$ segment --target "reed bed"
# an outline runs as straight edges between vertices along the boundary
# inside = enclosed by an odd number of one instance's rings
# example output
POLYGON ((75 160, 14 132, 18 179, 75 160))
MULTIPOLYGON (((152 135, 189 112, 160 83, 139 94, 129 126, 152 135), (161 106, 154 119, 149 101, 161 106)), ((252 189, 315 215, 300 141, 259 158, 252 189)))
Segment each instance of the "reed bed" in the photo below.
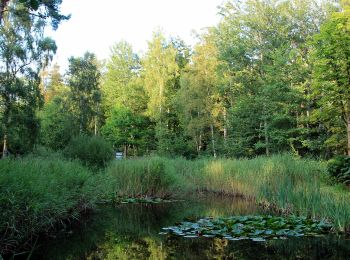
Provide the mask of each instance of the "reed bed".
POLYGON ((350 215, 349 192, 344 189, 328 184, 328 180, 325 163, 313 160, 296 158, 288 154, 284 154, 267 157, 259 157, 252 159, 203 159, 191 161, 180 158, 173 159, 158 157, 147 157, 113 162, 106 171, 102 185, 106 196, 132 196, 154 197, 158 196, 180 198, 186 197, 189 193, 202 192, 220 193, 229 196, 239 196, 254 200, 280 212, 286 214, 296 214, 327 219, 333 222, 338 230, 345 231, 350 225, 350 215))

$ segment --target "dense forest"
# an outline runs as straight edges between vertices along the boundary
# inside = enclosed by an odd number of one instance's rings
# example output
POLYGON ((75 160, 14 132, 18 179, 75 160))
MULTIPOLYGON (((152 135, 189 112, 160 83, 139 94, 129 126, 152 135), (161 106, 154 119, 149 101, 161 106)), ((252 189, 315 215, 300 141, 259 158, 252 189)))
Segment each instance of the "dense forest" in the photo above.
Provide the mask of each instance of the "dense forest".
MULTIPOLYGON (((0 258, 29 254, 28 260, 40 239, 52 236, 58 229, 65 230, 80 219, 82 213, 86 213, 102 204, 153 203, 172 202, 193 196, 216 195, 215 200, 239 198, 254 205, 259 210, 248 213, 267 212, 278 217, 253 217, 257 228, 262 220, 280 224, 265 235, 270 239, 303 236, 301 226, 312 235, 312 227, 321 232, 350 233, 349 187, 350 181, 350 0, 227 0, 218 9, 221 22, 197 33, 197 44, 192 47, 178 37, 166 37, 162 30, 155 30, 144 54, 135 53, 130 43, 122 41, 111 46, 109 59, 100 61, 94 53, 87 52, 81 57, 70 57, 66 72, 52 61, 58 47, 55 41, 44 34, 49 26, 55 31, 63 21, 70 20, 70 15, 61 13, 62 0, 0 0, 0 141, 2 156, 0 163, 0 258), (291 218, 298 231, 288 233, 285 225, 291 218), (115 152, 123 152, 125 160, 114 160, 115 152)), ((241 233, 240 225, 249 218, 238 216, 237 229, 233 230, 229 219, 231 232, 241 233)), ((259 231, 249 234, 262 243, 259 231)), ((112 245, 124 246, 114 238, 112 245)), ((86 250, 99 248, 95 243, 86 250)), ((83 259, 84 252, 74 259, 83 259)), ((343 248, 340 255, 348 252, 343 248)))
MULTIPOLYGON (((350 153, 349 32, 349 9, 346 1, 341 5, 335 1, 294 0, 290 1, 229 1, 220 7, 221 22, 217 25, 206 29, 198 35, 198 43, 192 48, 179 38, 166 39, 161 31, 155 31, 144 55, 134 53, 131 45, 123 41, 112 46, 110 57, 106 62, 98 61, 95 55, 87 52, 83 57, 70 57, 68 70, 61 74, 58 64, 47 67, 57 47, 51 39, 42 37, 43 28, 47 22, 43 22, 44 15, 26 17, 17 15, 24 7, 15 1, 9 6, 13 12, 3 12, 1 31, 1 111, 3 152, 15 155, 27 153, 36 145, 40 144, 56 150, 64 148, 75 135, 100 135, 113 144, 115 150, 123 151, 126 156, 136 156, 149 154, 178 155, 190 158, 201 156, 228 157, 252 157, 257 155, 279 153, 288 151, 301 156, 307 155, 328 158, 335 154, 350 153)), ((53 10, 47 12, 55 27, 61 19, 68 19, 53 10)))

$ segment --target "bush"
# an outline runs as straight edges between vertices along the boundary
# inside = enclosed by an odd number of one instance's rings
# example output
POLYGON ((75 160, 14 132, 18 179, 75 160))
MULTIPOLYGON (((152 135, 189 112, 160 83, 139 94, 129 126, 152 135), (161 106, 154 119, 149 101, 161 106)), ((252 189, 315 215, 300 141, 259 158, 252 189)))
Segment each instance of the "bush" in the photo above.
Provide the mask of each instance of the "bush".
POLYGON ((329 161, 328 164, 328 172, 332 178, 333 177, 337 182, 345 183, 343 184, 350 185, 350 157, 346 156, 337 156, 329 161))
POLYGON ((36 145, 30 154, 27 155, 26 158, 35 158, 40 159, 38 158, 47 159, 60 159, 64 160, 64 158, 61 150, 56 151, 48 147, 40 145, 36 145))
POLYGON ((111 145, 105 140, 99 136, 78 136, 73 138, 68 145, 64 150, 64 156, 71 159, 77 159, 81 161, 85 165, 95 169, 98 168, 102 168, 106 166, 109 161, 113 158, 113 149, 111 145))

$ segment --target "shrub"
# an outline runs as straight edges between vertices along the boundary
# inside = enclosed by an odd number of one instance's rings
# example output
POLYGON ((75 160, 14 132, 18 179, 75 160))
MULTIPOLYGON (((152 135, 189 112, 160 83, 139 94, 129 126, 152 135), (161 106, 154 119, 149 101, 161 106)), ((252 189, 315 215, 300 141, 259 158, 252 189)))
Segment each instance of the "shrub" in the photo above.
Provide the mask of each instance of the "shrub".
POLYGON ((350 157, 346 156, 337 156, 329 161, 328 164, 328 172, 332 178, 333 177, 337 182, 345 183, 343 184, 350 185, 350 157))
POLYGON ((72 159, 76 159, 80 160, 83 164, 92 168, 102 168, 106 166, 109 161, 113 158, 113 149, 111 145, 106 140, 99 136, 88 136, 82 135, 84 136, 78 136, 72 139, 65 149, 64 148, 64 153, 65 157, 72 159))
POLYGON ((64 160, 64 158, 62 154, 62 151, 59 150, 57 151, 54 150, 49 147, 44 146, 40 145, 36 145, 31 153, 26 156, 26 158, 35 158, 40 159, 38 158, 47 159, 60 159, 64 160))

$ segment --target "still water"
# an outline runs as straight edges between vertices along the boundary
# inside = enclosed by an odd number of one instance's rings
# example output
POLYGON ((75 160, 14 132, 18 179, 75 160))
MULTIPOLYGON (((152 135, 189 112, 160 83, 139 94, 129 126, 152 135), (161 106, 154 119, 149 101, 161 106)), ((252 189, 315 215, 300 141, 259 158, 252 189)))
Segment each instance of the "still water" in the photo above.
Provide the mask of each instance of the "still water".
POLYGON ((209 216, 216 217, 220 216, 262 214, 261 210, 253 203, 245 200, 220 197, 206 197, 188 201, 159 204, 127 204, 115 206, 105 206, 101 207, 77 226, 60 234, 55 238, 40 242, 39 247, 30 259, 175 259, 350 259, 350 240, 344 237, 333 235, 311 238, 296 238, 284 240, 275 240, 264 242, 254 242, 249 240, 237 241, 231 241, 215 238, 199 238, 193 239, 169 236, 160 234, 162 227, 170 226, 185 219, 192 220, 209 216))

